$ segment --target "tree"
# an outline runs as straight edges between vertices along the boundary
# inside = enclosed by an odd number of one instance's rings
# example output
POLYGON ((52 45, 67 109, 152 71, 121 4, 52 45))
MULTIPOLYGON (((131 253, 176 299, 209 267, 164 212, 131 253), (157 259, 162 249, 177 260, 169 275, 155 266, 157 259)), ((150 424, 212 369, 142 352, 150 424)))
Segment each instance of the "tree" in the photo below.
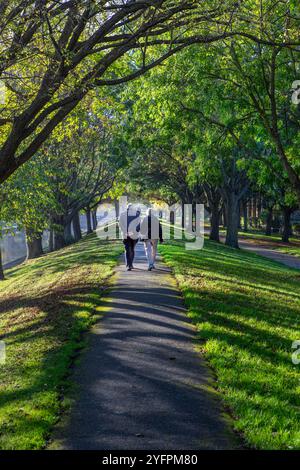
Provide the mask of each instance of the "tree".
POLYGON ((51 0, 1 1, 0 8, 1 17, 0 24, 1 43, 0 50, 0 79, 6 84, 7 96, 6 105, 0 112, 1 137, 0 142, 0 184, 35 154, 53 131, 88 93, 94 88, 123 83, 138 77, 189 45, 196 43, 208 44, 231 38, 247 38, 257 44, 268 45, 285 48, 299 45, 297 29, 299 22, 297 15, 298 7, 292 3, 288 10, 283 1, 272 5, 266 0, 266 11, 262 11, 259 0, 240 2, 233 0, 204 2, 195 0, 151 0, 143 1, 129 0, 122 2, 97 0, 69 0, 62 2, 51 0), (286 27, 288 22, 288 36, 286 27))
MULTIPOLYGON (((205 191, 212 216, 212 221, 211 239, 219 240, 218 228, 221 205, 225 204, 227 224, 226 244, 238 248, 238 231, 240 216, 240 203, 247 191, 249 184, 246 170, 241 163, 260 154, 246 119, 248 111, 244 107, 243 101, 235 100, 233 106, 229 89, 211 88, 210 80, 202 78, 207 66, 207 51, 199 52, 198 48, 192 48, 172 61, 166 69, 152 71, 150 77, 142 78, 143 86, 138 87, 135 98, 135 114, 149 134, 146 146, 148 152, 152 138, 152 144, 160 149, 168 145, 175 149, 182 168, 186 166, 189 177, 190 190, 194 190, 191 185, 193 177, 205 191)), ((184 171, 176 168, 169 153, 163 168, 173 168, 177 188, 180 189, 179 179, 184 176, 184 171)), ((166 174, 160 169, 155 180, 168 181, 166 174)), ((150 166, 155 166, 155 160, 152 156, 150 166)), ((184 202, 184 196, 181 191, 179 196, 184 202)), ((214 57, 209 57, 213 65, 214 57)), ((146 141, 143 134, 140 140, 146 141)))
POLYGON ((103 104, 98 101, 96 97, 83 101, 56 131, 52 137, 33 159, 25 164, 0 187, 1 208, 0 213, 0 219, 9 225, 15 224, 26 232, 29 259, 39 256, 43 253, 42 244, 42 234, 45 229, 50 229, 50 241, 51 248, 59 248, 73 241, 73 237, 71 233, 72 222, 76 241, 81 237, 79 218, 79 212, 87 207, 94 209, 108 191, 112 188, 119 169, 122 165, 122 159, 116 156, 112 138, 114 131, 114 120, 103 114, 103 104))
MULTIPOLYGON (((180 203, 182 216, 181 225, 185 227, 184 212, 184 204, 190 204, 194 207, 198 203, 203 202, 204 196, 203 187, 197 175, 193 170, 196 155, 184 145, 180 145, 181 139, 180 121, 174 122, 163 110, 167 102, 161 96, 166 90, 155 74, 143 80, 142 85, 133 86, 126 90, 125 97, 131 96, 131 100, 127 103, 125 123, 126 122, 124 139, 128 145, 127 149, 129 169, 129 180, 134 183, 134 191, 141 195, 158 198, 172 207, 175 203, 180 203)), ((170 215, 173 219, 173 210, 170 215)))
POLYGON ((16 224, 19 230, 24 230, 26 234, 28 250, 28 259, 39 256, 43 253, 42 246, 42 232, 49 226, 49 211, 54 209, 56 205, 51 185, 49 183, 48 174, 45 168, 44 161, 41 155, 36 155, 31 161, 26 163, 23 167, 0 187, 0 197, 2 201, 0 213, 0 219, 9 225, 16 224))
MULTIPOLYGON (((220 44, 211 48, 216 58, 208 67, 206 75, 211 81, 212 86, 221 86, 227 90, 231 88, 232 104, 236 101, 243 101, 245 109, 248 109, 248 124, 252 126, 257 141, 264 142, 275 154, 280 162, 283 169, 286 173, 300 203, 300 179, 298 149, 299 145, 300 111, 296 104, 293 104, 291 97, 293 83, 298 78, 297 61, 299 57, 299 49, 277 47, 273 45, 260 45, 247 41, 241 40, 220 44)), ((289 21, 283 28, 288 38, 289 32, 289 21)))
POLYGON ((100 203, 104 195, 110 191, 116 179, 118 171, 122 166, 122 160, 115 152, 113 137, 113 119, 108 119, 99 115, 95 108, 98 102, 95 100, 93 113, 90 106, 86 109, 82 106, 72 113, 69 118, 48 143, 44 150, 51 158, 49 179, 56 201, 58 210, 52 212, 51 218, 54 229, 54 247, 58 249, 73 241, 78 241, 81 237, 79 218, 80 211, 85 210, 90 214, 100 203), (73 235, 71 228, 73 224, 73 235))
POLYGON ((290 218, 292 213, 297 209, 297 197, 289 180, 287 173, 282 171, 282 167, 276 155, 269 150, 266 149, 266 151, 261 153, 263 157, 251 167, 248 172, 249 177, 264 197, 264 203, 266 210, 266 235, 271 235, 272 231, 273 210, 277 207, 282 211, 282 242, 288 242, 291 234, 290 218))

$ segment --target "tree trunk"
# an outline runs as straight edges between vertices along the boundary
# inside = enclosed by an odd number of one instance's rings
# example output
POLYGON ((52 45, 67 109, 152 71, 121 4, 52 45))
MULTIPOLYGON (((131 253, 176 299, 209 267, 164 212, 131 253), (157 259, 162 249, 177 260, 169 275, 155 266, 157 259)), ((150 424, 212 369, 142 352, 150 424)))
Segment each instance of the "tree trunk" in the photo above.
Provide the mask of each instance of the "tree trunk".
POLYGON ((54 234, 54 250, 58 250, 63 248, 66 246, 64 236, 64 234, 60 232, 55 231, 54 234))
POLYGON ((72 230, 71 221, 69 221, 64 227, 64 237, 65 245, 69 245, 73 243, 74 243, 74 238, 72 234, 72 230))
POLYGON ((239 201, 235 194, 232 193, 228 195, 226 202, 227 227, 226 234, 226 239, 225 244, 231 247, 235 248, 239 248, 238 239, 239 214, 239 201))
POLYGON ((40 235, 33 238, 32 236, 27 236, 27 258, 29 259, 33 259, 39 257, 43 255, 42 240, 42 235, 40 235))
POLYGON ((197 203, 195 202, 196 203, 192 203, 192 228, 194 232, 196 231, 197 217, 197 203))
POLYGON ((219 203, 215 204, 211 204, 210 206, 211 214, 210 224, 211 226, 209 238, 214 241, 219 242, 220 242, 219 233, 220 214, 219 203))
POLYGON ((53 229, 50 229, 49 234, 49 252, 53 252, 54 250, 54 233, 53 229))
POLYGON ((56 215, 52 217, 53 228, 53 237, 54 251, 59 250, 65 247, 66 245, 64 235, 65 220, 63 215, 56 215))
POLYGON ((120 213, 120 207, 119 200, 117 199, 114 200, 115 210, 116 217, 118 220, 120 213))
POLYGON ((252 225, 251 220, 252 222, 252 200, 253 199, 249 198, 247 206, 247 218, 248 224, 252 225))
POLYGON ((185 226, 185 219, 184 206, 184 202, 182 202, 181 205, 181 212, 182 210, 181 219, 181 226, 184 230, 185 226))
POLYGON ((92 228, 94 232, 97 228, 98 223, 97 218, 97 209, 92 211, 92 228))
POLYGON ((93 231, 91 221, 91 211, 89 207, 87 207, 86 210, 87 227, 87 234, 91 234, 93 231))
POLYGON ((241 203, 239 200, 238 207, 238 230, 241 230, 242 229, 241 220, 241 212, 242 214, 241 207, 241 203))
POLYGON ((224 204, 222 212, 223 220, 223 228, 226 228, 227 226, 227 211, 225 205, 226 204, 224 204))
POLYGON ((170 224, 173 225, 174 225, 175 221, 175 214, 173 210, 171 210, 170 213, 170 224))
POLYGON ((248 215, 247 200, 243 200, 242 203, 243 221, 243 228, 244 232, 247 232, 248 230, 248 215))
POLYGON ((75 215, 73 218, 72 223, 73 221, 73 226, 74 236, 75 242, 76 242, 82 239, 82 234, 80 224, 80 219, 79 214, 77 211, 75 215))
POLYGON ((253 203, 252 207, 253 213, 253 225, 256 229, 257 227, 257 200, 256 195, 253 199, 253 203))
POLYGON ((272 207, 267 209, 267 213, 266 224, 265 235, 270 236, 272 233, 272 227, 273 213, 273 209, 272 207))
POLYGON ((282 237, 282 241, 287 243, 289 242, 289 238, 291 234, 291 221, 290 223, 292 211, 291 209, 287 207, 283 207, 282 209, 283 219, 283 226, 282 237))
POLYGON ((2 254, 1 245, 0 247, 0 281, 5 280, 4 272, 3 268, 2 259, 2 254))

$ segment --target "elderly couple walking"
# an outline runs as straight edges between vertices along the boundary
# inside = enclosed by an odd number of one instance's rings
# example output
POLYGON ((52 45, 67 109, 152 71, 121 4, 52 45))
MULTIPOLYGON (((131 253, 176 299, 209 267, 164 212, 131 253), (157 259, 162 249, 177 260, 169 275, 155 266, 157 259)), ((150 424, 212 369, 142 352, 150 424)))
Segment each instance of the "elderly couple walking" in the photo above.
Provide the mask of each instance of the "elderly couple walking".
POLYGON ((162 227, 160 222, 151 209, 148 209, 146 216, 142 219, 140 210, 129 204, 126 211, 120 214, 119 224, 122 234, 123 241, 125 248, 126 267, 129 272, 133 269, 133 262, 135 254, 135 247, 139 240, 143 241, 148 262, 148 272, 155 268, 155 262, 157 251, 158 239, 161 243, 163 242, 162 233, 162 227))

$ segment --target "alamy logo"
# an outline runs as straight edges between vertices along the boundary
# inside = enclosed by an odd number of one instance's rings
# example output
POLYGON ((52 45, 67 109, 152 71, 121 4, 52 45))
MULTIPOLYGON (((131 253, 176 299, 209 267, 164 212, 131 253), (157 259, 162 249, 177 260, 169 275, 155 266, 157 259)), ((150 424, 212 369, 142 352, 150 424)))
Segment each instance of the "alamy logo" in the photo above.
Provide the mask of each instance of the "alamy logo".
POLYGON ((99 238, 114 239, 122 239, 128 237, 135 239, 143 238, 138 227, 143 226, 147 218, 146 215, 150 211, 153 217, 151 224, 151 238, 167 240, 171 239, 184 240, 186 250, 199 250, 203 248, 204 242, 204 204, 175 204, 171 206, 164 204, 158 207, 148 207, 139 201, 132 204, 128 204, 127 197, 123 196, 118 200, 119 215, 116 214, 115 205, 108 203, 99 206, 98 211, 103 214, 96 231, 99 238), (159 230, 159 222, 161 227, 162 232, 160 237, 159 230))
POLYGON ((292 349, 296 350, 292 353, 292 363, 295 365, 299 365, 300 363, 300 340, 294 340, 292 344, 292 349))
POLYGON ((6 360, 6 350, 5 343, 4 341, 0 341, 0 365, 3 364, 5 364, 6 360))
POLYGON ((292 86, 292 90, 294 90, 292 94, 292 103, 296 105, 298 105, 300 102, 300 80, 297 80, 293 82, 292 86))
POLYGON ((0 105, 4 105, 5 104, 6 92, 6 88, 4 83, 1 79, 0 81, 0 105))

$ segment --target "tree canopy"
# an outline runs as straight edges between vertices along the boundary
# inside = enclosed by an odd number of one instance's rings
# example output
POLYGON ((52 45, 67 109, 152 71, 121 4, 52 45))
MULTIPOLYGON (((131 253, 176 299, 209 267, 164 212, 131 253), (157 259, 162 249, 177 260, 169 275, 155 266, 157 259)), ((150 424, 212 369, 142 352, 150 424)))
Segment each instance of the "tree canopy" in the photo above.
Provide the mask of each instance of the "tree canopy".
POLYGON ((254 0, 239 2, 232 0, 221 1, 217 0, 152 0, 142 1, 136 0, 120 1, 73 0, 61 2, 50 0, 1 1, 0 6, 0 79, 6 86, 6 101, 0 112, 1 137, 0 142, 0 182, 4 181, 18 168, 34 155, 56 127, 93 88, 127 82, 145 73, 188 45, 196 43, 207 44, 240 38, 242 42, 254 44, 258 47, 288 49, 293 52, 300 44, 298 33, 298 18, 299 8, 294 1, 277 2, 254 0))

